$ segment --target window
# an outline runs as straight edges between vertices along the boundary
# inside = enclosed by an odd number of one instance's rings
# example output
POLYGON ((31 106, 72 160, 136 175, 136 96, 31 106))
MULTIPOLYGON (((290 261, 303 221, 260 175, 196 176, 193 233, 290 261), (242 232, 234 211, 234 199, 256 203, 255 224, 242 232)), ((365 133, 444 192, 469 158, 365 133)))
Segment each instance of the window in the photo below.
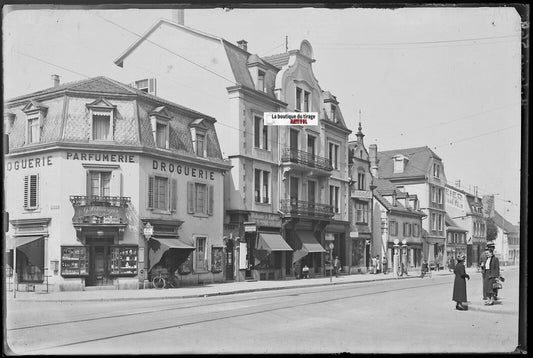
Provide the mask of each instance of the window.
POLYGON ((430 215, 431 219, 431 230, 436 230, 437 226, 437 215, 435 213, 431 213, 430 215))
POLYGON ((310 93, 306 91, 304 91, 304 111, 307 112, 310 110, 310 105, 309 101, 310 93))
POLYGON ((194 182, 188 182, 188 213, 191 214, 209 215, 213 215, 213 186, 202 183, 194 182))
POLYGON ((444 192, 442 188, 438 188, 437 191, 437 199, 439 204, 443 204, 444 200, 444 192))
POLYGON ((265 79, 265 72, 258 70, 258 77, 257 86, 257 90, 264 92, 266 92, 265 79))
POLYGON ((148 78, 150 79, 145 79, 139 80, 134 82, 131 86, 143 92, 148 93, 154 95, 156 95, 156 79, 154 78, 148 78))
POLYGON ((205 237, 197 237, 196 240, 196 261, 195 263, 196 271, 207 271, 208 269, 207 250, 207 238, 205 237))
POLYGON ((391 236, 397 236, 398 234, 398 222, 394 221, 390 221, 389 226, 389 232, 391 236))
POLYGON ((331 121, 334 121, 332 122, 337 123, 336 112, 336 108, 337 107, 333 106, 331 108, 331 121))
POLYGON ((32 118, 28 118, 28 131, 27 136, 28 140, 27 142, 28 144, 37 143, 40 141, 40 121, 39 117, 30 117, 32 118))
POLYGON ((395 157, 393 163, 394 168, 394 173, 403 173, 404 169, 404 159, 401 157, 395 157))
POLYGON ((330 206, 332 206, 335 214, 340 212, 339 201, 339 190, 340 188, 336 186, 330 185, 330 193, 329 197, 330 201, 330 206))
POLYGON ((37 209, 39 204, 39 174, 33 175, 28 175, 24 177, 24 197, 23 201, 24 201, 23 205, 25 210, 30 210, 37 209))
POLYGON ((357 176, 357 186, 358 190, 365 190, 366 186, 365 177, 365 172, 361 171, 358 171, 357 176))
POLYGON ((296 106, 296 110, 300 111, 301 109, 302 93, 302 89, 298 87, 296 87, 296 98, 295 102, 296 106))
POLYGON ((148 93, 148 79, 143 79, 145 80, 140 80, 135 82, 135 87, 140 90, 144 92, 148 93))
POLYGON ((268 150, 268 127, 264 125, 264 122, 262 117, 258 116, 254 116, 254 145, 256 148, 260 148, 266 150, 268 150))
POLYGON ((111 140, 110 136, 111 116, 105 113, 93 113, 92 118, 92 140, 111 140))
POLYGON ((440 178, 440 165, 436 163, 434 163, 433 166, 433 176, 436 178, 440 178))
POLYGON ((205 135, 198 133, 196 133, 196 153, 198 156, 205 157, 206 153, 205 152, 205 135))
POLYGON ((159 148, 167 149, 169 148, 168 143, 168 125, 164 123, 160 122, 156 122, 156 146, 159 148))
POLYGON ((148 185, 148 209, 155 209, 165 211, 175 211, 177 206, 177 180, 164 177, 153 176, 149 176, 148 185))
POLYGON ((270 177, 270 173, 266 171, 263 171, 259 169, 255 169, 254 190, 255 202, 260 203, 269 203, 269 199, 270 177))
POLYGON ((437 229, 438 231, 442 231, 443 229, 443 216, 442 214, 438 214, 437 229))
POLYGON ((419 225, 415 223, 416 224, 412 224, 412 236, 415 237, 419 237, 420 235, 420 227, 419 225))
POLYGON ((411 224, 409 223, 404 223, 403 226, 403 236, 406 237, 410 237, 411 235, 411 224))
POLYGON ((334 169, 339 169, 339 163, 338 159, 339 145, 333 143, 329 143, 329 158, 334 169))
POLYGON ((111 196, 110 192, 111 172, 100 172, 92 171, 88 173, 89 177, 89 189, 87 195, 92 196, 111 196))
POLYGON ((368 203, 364 202, 356 202, 355 205, 355 212, 356 216, 355 221, 357 223, 368 223, 368 210, 369 208, 368 203))

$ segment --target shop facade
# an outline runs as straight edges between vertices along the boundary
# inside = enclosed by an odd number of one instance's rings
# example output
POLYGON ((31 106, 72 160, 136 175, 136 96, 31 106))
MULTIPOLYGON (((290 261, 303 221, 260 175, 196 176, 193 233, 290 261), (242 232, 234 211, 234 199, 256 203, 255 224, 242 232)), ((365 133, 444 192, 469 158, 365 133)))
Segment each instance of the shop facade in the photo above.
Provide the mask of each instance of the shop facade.
MULTIPOLYGON (((223 173, 231 167, 221 159, 213 127, 214 119, 166 101, 152 97, 102 76, 15 98, 7 103, 8 121, 4 123, 10 138, 9 152, 6 156, 6 208, 10 214, 8 253, 19 284, 47 284, 50 290, 83 290, 101 286, 128 289, 146 288, 156 259, 163 259, 152 253, 150 241, 159 240, 160 246, 172 246, 172 251, 179 250, 185 258, 191 257, 191 269, 199 274, 195 280, 181 279, 185 283, 201 280, 222 281, 222 233, 223 207, 214 200, 214 195, 223 196, 223 173), (200 153, 192 143, 191 133, 204 133, 206 145, 200 153), (156 229, 152 238, 148 239, 143 235, 143 228, 151 221, 156 229), (178 138, 178 128, 186 128, 191 135, 178 138), (34 120, 39 120, 38 127, 31 127, 34 120)), ((172 265, 179 266, 176 259, 171 259, 172 265)))

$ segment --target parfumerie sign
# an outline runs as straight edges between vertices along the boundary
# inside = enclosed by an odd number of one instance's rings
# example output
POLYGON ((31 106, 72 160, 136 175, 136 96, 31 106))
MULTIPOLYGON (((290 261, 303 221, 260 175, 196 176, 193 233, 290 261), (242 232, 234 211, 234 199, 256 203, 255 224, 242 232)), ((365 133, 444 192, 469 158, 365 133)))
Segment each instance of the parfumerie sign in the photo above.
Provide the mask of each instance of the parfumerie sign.
POLYGON ((265 112, 264 117, 264 125, 303 125, 305 126, 310 125, 318 125, 318 112, 265 112))

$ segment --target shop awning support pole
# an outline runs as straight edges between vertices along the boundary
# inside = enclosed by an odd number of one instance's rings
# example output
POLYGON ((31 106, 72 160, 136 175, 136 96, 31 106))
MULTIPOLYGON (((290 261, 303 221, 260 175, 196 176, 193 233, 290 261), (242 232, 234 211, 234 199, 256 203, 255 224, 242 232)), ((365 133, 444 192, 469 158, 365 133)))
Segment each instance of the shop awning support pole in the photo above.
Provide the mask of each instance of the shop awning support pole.
POLYGON ((14 282, 13 290, 13 294, 14 292, 13 298, 16 298, 16 293, 18 281, 17 278, 17 271, 16 256, 17 248, 15 245, 14 249, 13 258, 13 284, 14 282))

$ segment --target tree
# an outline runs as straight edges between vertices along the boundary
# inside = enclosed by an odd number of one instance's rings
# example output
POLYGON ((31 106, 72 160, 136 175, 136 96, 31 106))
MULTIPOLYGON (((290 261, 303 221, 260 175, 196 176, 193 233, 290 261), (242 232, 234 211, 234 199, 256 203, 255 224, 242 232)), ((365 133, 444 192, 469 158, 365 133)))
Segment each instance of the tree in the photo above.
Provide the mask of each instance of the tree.
POLYGON ((494 218, 490 217, 486 219, 486 229, 487 227, 486 236, 487 241, 492 241, 496 239, 498 231, 497 227, 495 223, 494 218))

